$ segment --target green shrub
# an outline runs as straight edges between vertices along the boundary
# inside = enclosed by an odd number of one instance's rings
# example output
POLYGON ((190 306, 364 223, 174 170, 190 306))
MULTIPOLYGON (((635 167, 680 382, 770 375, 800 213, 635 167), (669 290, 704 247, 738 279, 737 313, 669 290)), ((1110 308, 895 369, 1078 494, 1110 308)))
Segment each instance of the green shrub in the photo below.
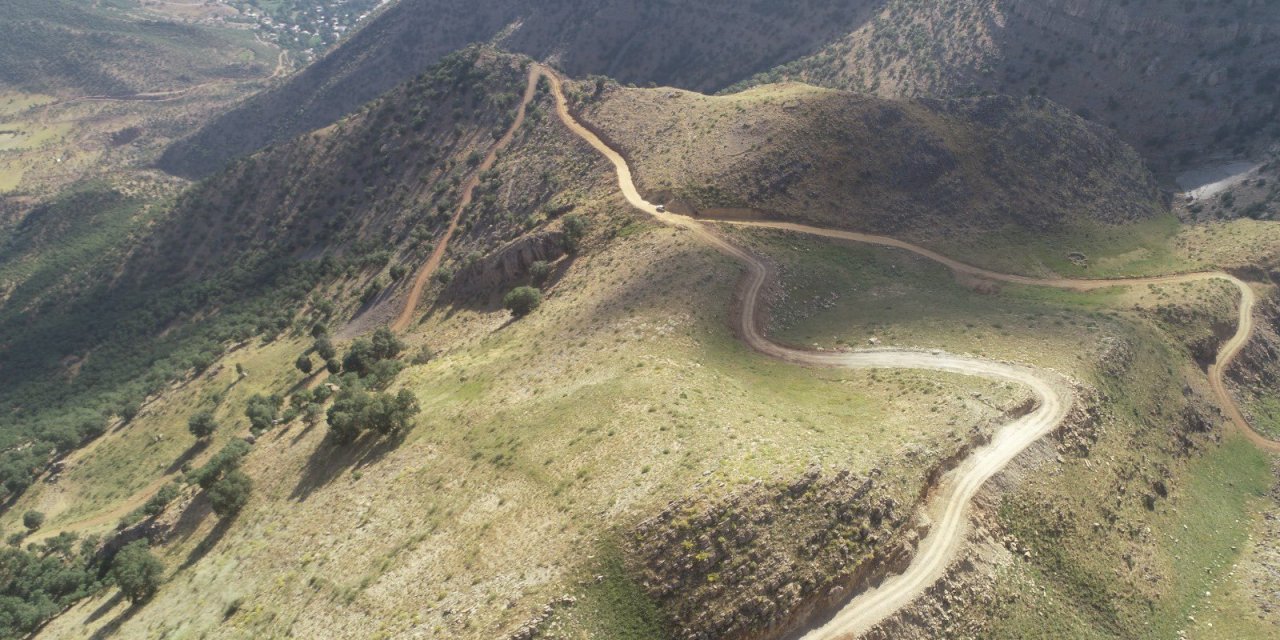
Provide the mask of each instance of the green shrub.
POLYGON ((110 573, 116 584, 130 601, 136 603, 149 599, 159 588, 164 570, 164 564, 150 552, 148 544, 145 540, 137 540, 123 547, 114 557, 110 573))
POLYGON ((536 284, 540 284, 544 283, 550 274, 550 266, 546 261, 540 260, 534 262, 530 267, 530 277, 532 282, 536 284))
POLYGON ((206 490, 213 511, 220 517, 228 517, 233 516, 239 512, 247 502, 252 489, 252 482, 248 475, 237 468, 227 473, 206 490))
POLYGON ((164 486, 145 503, 142 510, 145 515, 149 517, 154 517, 160 515, 175 498, 179 495, 181 488, 177 483, 169 483, 164 486))
POLYGON ((204 465, 192 473, 189 479, 207 490, 227 474, 239 468, 244 457, 250 449, 250 445, 243 440, 236 439, 227 444, 204 465))
POLYGON ((30 510, 25 512, 22 519, 24 527, 33 532, 41 527, 45 520, 45 515, 41 512, 34 510, 30 510))
POLYGON ((504 307, 510 311, 517 318, 526 316, 537 308, 542 303, 542 294, 538 289, 526 286, 521 286, 510 291, 504 298, 504 307))
POLYGON ((212 412, 208 410, 202 410, 193 415, 189 418, 188 425, 189 431, 198 439, 204 439, 210 437, 215 431, 217 427, 216 421, 212 412))
POLYGON ((575 214, 568 214, 563 219, 562 225, 564 236, 564 246, 566 250, 571 253, 577 250, 581 240, 585 234, 588 224, 586 220, 580 216, 575 214))
POLYGON ((336 357, 337 353, 336 349, 327 336, 320 336, 315 340, 314 348, 318 356, 322 359, 327 361, 336 357))

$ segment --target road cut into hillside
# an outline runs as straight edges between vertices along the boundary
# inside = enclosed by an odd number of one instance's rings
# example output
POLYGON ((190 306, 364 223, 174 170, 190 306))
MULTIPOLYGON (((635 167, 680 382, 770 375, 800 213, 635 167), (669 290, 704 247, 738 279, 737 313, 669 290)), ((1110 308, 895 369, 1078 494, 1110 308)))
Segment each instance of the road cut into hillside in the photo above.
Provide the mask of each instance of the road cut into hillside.
MULTIPOLYGON (((971 501, 985 483, 1037 440, 1053 431, 1067 416, 1074 400, 1069 382, 1055 373, 1023 365, 949 354, 939 351, 880 349, 845 352, 812 352, 774 343, 763 334, 763 291, 775 276, 767 262, 716 234, 706 222, 664 211, 638 194, 627 159, 571 113, 558 74, 544 65, 534 65, 534 72, 550 81, 559 119, 566 127, 608 159, 615 167, 619 189, 631 206, 665 224, 687 230, 717 250, 740 261, 745 268, 742 296, 734 321, 737 332, 751 348, 767 356, 803 365, 860 369, 901 368, 964 374, 1021 384, 1032 390, 1037 402, 1032 412, 1000 428, 989 444, 979 448, 942 479, 926 507, 930 527, 905 571, 857 595, 821 626, 804 635, 804 640, 822 640, 856 637, 903 608, 936 582, 954 561, 965 538, 971 501)), ((1241 291, 1237 332, 1223 345, 1208 373, 1212 388, 1231 423, 1257 445, 1269 451, 1280 452, 1280 443, 1270 441, 1251 429, 1223 381, 1226 368, 1246 344, 1252 332, 1255 296, 1248 284, 1224 272, 1204 272, 1109 280, 1040 278, 998 273, 957 261, 925 248, 889 237, 782 222, 756 221, 731 221, 726 224, 786 231, 906 250, 946 266, 955 272, 998 282, 1079 290, 1224 279, 1241 291)))

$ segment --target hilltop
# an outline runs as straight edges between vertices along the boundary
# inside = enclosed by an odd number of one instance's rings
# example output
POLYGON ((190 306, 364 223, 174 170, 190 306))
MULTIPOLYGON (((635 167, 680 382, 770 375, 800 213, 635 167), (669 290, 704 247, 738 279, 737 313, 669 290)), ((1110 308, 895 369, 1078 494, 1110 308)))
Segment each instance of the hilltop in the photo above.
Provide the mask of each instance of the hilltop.
POLYGON ((1248 0, 1217 2, 983 0, 948 5, 892 0, 882 3, 873 18, 817 53, 795 60, 757 78, 758 83, 790 78, 825 86, 859 90, 890 97, 961 96, 982 93, 1044 96, 1116 131, 1164 170, 1191 163, 1216 153, 1256 154, 1280 137, 1277 126, 1280 91, 1280 4, 1248 0))
POLYGON ((1093 121, 1112 128, 1162 170, 1223 153, 1250 153, 1266 147, 1254 142, 1254 133, 1275 140, 1278 25, 1280 14, 1273 2, 1185 3, 1024 2, 1013 0, 986 0, 945 8, 896 0, 810 0, 796 3, 591 0, 587 2, 501 0, 477 5, 456 0, 406 0, 390 8, 324 58, 284 84, 252 98, 170 149, 160 163, 167 171, 188 176, 206 176, 229 160, 328 123, 428 67, 446 53, 471 42, 486 42, 556 64, 574 76, 605 75, 626 83, 667 85, 703 92, 788 79, 890 97, 960 97, 990 93, 1044 96, 1093 121))
POLYGON ((301 133, 324 126, 391 87, 423 71, 448 52, 473 42, 490 42, 506 50, 553 60, 572 75, 605 74, 625 82, 671 84, 703 91, 717 90, 753 73, 813 51, 855 25, 868 14, 861 4, 852 11, 831 0, 811 0, 783 5, 769 2, 701 1, 541 0, 499 0, 478 5, 460 0, 405 0, 387 9, 338 48, 279 87, 252 98, 169 150, 160 162, 165 170, 186 176, 206 176, 228 160, 301 133))
POLYGON ((1096 222, 1115 225, 1153 219, 1167 213, 1167 204, 1141 158, 1109 130, 1088 122, 1044 99, 998 97, 946 100, 897 101, 794 83, 759 87, 737 94, 713 97, 677 90, 645 90, 598 84, 593 97, 583 96, 585 116, 626 152, 637 168, 642 190, 675 211, 709 215, 756 215, 929 240, 959 239, 1010 228, 1051 235, 1096 222))

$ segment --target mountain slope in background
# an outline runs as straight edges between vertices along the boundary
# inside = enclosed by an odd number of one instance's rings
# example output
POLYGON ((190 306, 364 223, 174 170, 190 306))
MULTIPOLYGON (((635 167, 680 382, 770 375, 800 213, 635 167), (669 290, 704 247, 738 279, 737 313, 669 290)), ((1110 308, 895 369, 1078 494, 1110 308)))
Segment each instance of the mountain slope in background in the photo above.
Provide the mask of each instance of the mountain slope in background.
POLYGON ((1043 95, 1114 129, 1163 167, 1182 161, 1191 162, 1205 149, 1240 154, 1256 152, 1280 135, 1280 4, 1266 1, 1187 2, 1072 0, 982 0, 958 3, 891 1, 872 19, 836 43, 759 78, 768 82, 791 78, 825 86, 862 90, 894 98, 995 92, 1016 95, 1043 95))
POLYGON ((958 5, 880 0, 809 0, 799 3, 666 0, 631 3, 603 0, 573 3, 562 0, 496 0, 480 6, 459 0, 404 0, 321 61, 282 86, 252 99, 165 154, 160 166, 179 175, 204 176, 231 159, 293 135, 322 126, 428 66, 446 52, 474 41, 493 41, 504 48, 554 62, 573 75, 605 74, 625 82, 666 84, 705 92, 719 90, 779 66, 755 82, 792 78, 832 87, 871 91, 884 96, 966 95, 976 92, 1044 95, 1115 129, 1161 166, 1213 152, 1248 150, 1247 137, 1273 123, 1280 75, 1276 62, 1280 8, 1272 2, 1182 3, 1023 2, 1018 0, 986 0, 958 5))
POLYGON ((505 49, 553 61, 572 75, 607 74, 624 82, 668 84, 712 92, 751 74, 817 50, 860 24, 878 3, 874 0, 852 2, 813 0, 792 3, 722 0, 673 0, 633 2, 618 0, 532 0, 496 0, 479 5, 463 0, 405 0, 378 17, 339 48, 280 87, 254 97, 169 150, 159 163, 166 171, 187 176, 206 176, 230 159, 327 124, 402 81, 420 73, 446 53, 471 42, 494 41, 505 49))
POLYGON ((179 89, 212 79, 245 79, 263 75, 264 66, 255 59, 253 36, 248 32, 216 31, 168 22, 134 20, 108 10, 65 0, 8 0, 0 5, 0 88, 9 87, 32 93, 121 95, 141 92, 179 89))
POLYGON ((612 88, 584 110, 589 119, 632 157, 642 190, 679 211, 754 209, 772 217, 896 235, 915 235, 925 241, 1011 227, 1039 232, 1060 231, 1081 222, 1125 223, 1155 217, 1168 208, 1141 157, 1106 128, 1085 121, 1047 100, 998 96, 958 100, 897 101, 792 83, 761 86, 735 95, 710 97, 683 91, 612 88))

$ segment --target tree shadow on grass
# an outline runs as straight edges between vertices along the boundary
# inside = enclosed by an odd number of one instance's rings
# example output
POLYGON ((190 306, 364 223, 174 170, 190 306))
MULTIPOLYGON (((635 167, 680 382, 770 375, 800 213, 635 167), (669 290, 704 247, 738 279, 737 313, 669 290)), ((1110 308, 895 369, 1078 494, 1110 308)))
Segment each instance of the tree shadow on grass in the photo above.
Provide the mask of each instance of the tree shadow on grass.
MULTIPOLYGON (((133 603, 109 622, 91 635, 89 640, 103 640, 114 636, 124 624, 130 620, 136 613, 142 609, 144 602, 133 603)), ((118 592, 111 599, 91 615, 87 621, 91 621, 113 608, 123 599, 123 594, 118 592)))
POLYGON ((222 540, 230 529, 235 517, 220 517, 216 524, 209 534, 194 547, 176 571, 180 573, 193 566, 198 562, 222 540))
POLYGON ((286 397, 291 396, 305 389, 309 388, 312 383, 323 374, 328 373, 325 367, 324 361, 321 361, 311 373, 305 375, 282 394, 286 397))
POLYGON ((85 618, 84 623, 86 624, 94 622, 101 618, 110 611, 116 608, 124 598, 123 592, 117 590, 113 595, 85 618))
POLYGON ((376 463, 402 444, 406 434, 401 432, 385 436, 373 432, 364 434, 349 444, 338 444, 327 438, 313 453, 302 476, 290 495, 290 499, 302 502, 309 498, 311 494, 329 484, 345 470, 364 467, 376 463))
POLYGON ((173 541, 184 542, 190 539, 199 528, 200 524, 213 513, 207 498, 202 489, 186 506, 171 529, 169 540, 173 541))
MULTIPOLYGON (((304 427, 296 432, 293 436, 291 441, 291 445, 296 445, 310 433, 313 431, 320 422, 308 423, 303 420, 304 427)), ((281 436, 283 436, 285 432, 281 432, 281 436)))
POLYGON ((198 439, 186 450, 169 465, 165 472, 165 475, 171 475, 182 469, 184 465, 192 460, 206 449, 208 448, 209 441, 205 439, 198 439))

